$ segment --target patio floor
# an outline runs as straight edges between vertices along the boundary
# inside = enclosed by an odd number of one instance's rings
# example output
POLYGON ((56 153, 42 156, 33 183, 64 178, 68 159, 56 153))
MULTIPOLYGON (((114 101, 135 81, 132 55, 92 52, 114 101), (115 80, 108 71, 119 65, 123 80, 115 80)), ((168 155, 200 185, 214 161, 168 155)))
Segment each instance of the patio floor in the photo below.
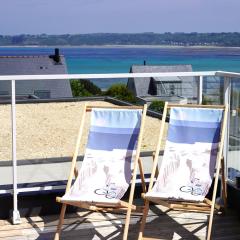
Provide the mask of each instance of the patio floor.
MULTIPOLYGON (((206 214, 200 213, 188 213, 180 211, 169 211, 166 207, 151 206, 151 210, 147 220, 145 231, 145 237, 148 237, 162 239, 205 239, 206 233, 206 221, 208 217, 206 214)), ((122 239, 122 234, 123 228, 122 223, 124 223, 125 214, 100 213, 83 211, 72 214, 67 214, 66 216, 61 239, 67 240, 84 239, 122 239)), ((58 215, 53 215, 51 216, 22 218, 22 225, 12 225, 8 221, 2 220, 0 222, 0 239, 9 240, 31 240, 35 239, 42 240, 53 239, 54 234, 58 220, 58 215)), ((213 239, 222 240, 240 239, 240 223, 239 218, 235 215, 233 211, 229 210, 226 215, 215 215, 213 231, 213 239)), ((137 239, 140 217, 136 214, 132 216, 129 234, 129 239, 137 239)))

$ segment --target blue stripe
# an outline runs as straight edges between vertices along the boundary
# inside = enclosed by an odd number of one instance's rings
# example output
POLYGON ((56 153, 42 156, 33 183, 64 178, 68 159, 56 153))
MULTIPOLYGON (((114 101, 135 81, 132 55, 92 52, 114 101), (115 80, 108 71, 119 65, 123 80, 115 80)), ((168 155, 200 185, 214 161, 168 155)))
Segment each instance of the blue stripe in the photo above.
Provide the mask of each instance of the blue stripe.
POLYGON ((96 132, 108 133, 125 134, 139 134, 140 129, 138 128, 119 128, 103 127, 95 126, 91 126, 91 130, 89 131, 96 132))
POLYGON ((94 132, 90 131, 89 134, 87 148, 95 150, 102 150, 111 151, 114 149, 119 149, 134 150, 136 147, 137 140, 138 138, 138 134, 122 134, 108 133, 104 133, 94 132))
POLYGON ((167 140, 176 143, 183 143, 192 144, 196 142, 213 143, 218 143, 220 139, 220 127, 216 128, 204 128, 192 127, 178 126, 174 126, 170 124, 169 127, 167 140))
POLYGON ((176 126, 182 126, 191 127, 208 128, 216 128, 220 127, 220 122, 208 122, 194 121, 180 120, 170 119, 170 124, 176 126))

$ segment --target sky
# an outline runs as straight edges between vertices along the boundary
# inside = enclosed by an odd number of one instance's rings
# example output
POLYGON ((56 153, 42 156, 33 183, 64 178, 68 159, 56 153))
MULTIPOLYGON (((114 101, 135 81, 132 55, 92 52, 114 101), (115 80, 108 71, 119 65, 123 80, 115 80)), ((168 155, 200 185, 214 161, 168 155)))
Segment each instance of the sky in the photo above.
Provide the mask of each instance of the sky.
POLYGON ((0 35, 30 34, 72 34, 95 33, 128 33, 151 32, 161 33, 166 32, 240 32, 240 0, 1 0, 0 11, 0 35))

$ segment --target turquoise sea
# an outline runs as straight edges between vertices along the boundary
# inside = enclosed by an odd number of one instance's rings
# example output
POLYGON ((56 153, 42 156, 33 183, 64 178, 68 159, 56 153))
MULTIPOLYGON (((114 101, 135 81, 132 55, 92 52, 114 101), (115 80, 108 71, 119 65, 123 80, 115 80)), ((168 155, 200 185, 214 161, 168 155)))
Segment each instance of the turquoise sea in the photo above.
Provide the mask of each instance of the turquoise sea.
MULTIPOLYGON (((129 72, 131 65, 136 64, 142 64, 145 59, 147 64, 162 64, 166 65, 177 64, 191 64, 194 71, 210 71, 218 70, 240 72, 240 48, 192 48, 188 47, 182 48, 174 48, 168 47, 164 48, 142 47, 64 47, 60 49, 60 54, 64 55, 66 59, 68 72, 71 73, 120 73, 129 72)), ((54 47, 0 47, 0 55, 40 55, 53 54, 54 50, 54 47)), ((114 82, 126 82, 126 80, 121 79, 115 80, 111 79, 103 80, 94 80, 94 82, 104 89, 114 82)))

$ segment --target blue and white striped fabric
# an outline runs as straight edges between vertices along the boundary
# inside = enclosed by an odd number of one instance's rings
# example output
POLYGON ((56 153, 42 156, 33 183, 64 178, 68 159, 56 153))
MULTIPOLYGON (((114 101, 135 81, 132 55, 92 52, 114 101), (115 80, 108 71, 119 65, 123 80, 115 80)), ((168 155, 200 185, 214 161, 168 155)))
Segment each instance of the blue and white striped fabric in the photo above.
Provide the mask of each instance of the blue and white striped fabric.
POLYGON ((223 117, 223 111, 222 109, 188 108, 177 107, 170 110, 170 120, 168 130, 168 134, 164 154, 158 178, 152 190, 146 195, 148 196, 179 200, 203 201, 211 186, 212 180, 214 173, 219 141, 220 141, 221 122, 223 117))
POLYGON ((122 197, 127 190, 131 179, 131 164, 136 148, 140 129, 142 113, 142 110, 118 109, 93 109, 91 116, 91 124, 83 163, 78 177, 68 194, 64 195, 63 200, 67 200, 93 202, 104 202, 117 203, 122 197))

